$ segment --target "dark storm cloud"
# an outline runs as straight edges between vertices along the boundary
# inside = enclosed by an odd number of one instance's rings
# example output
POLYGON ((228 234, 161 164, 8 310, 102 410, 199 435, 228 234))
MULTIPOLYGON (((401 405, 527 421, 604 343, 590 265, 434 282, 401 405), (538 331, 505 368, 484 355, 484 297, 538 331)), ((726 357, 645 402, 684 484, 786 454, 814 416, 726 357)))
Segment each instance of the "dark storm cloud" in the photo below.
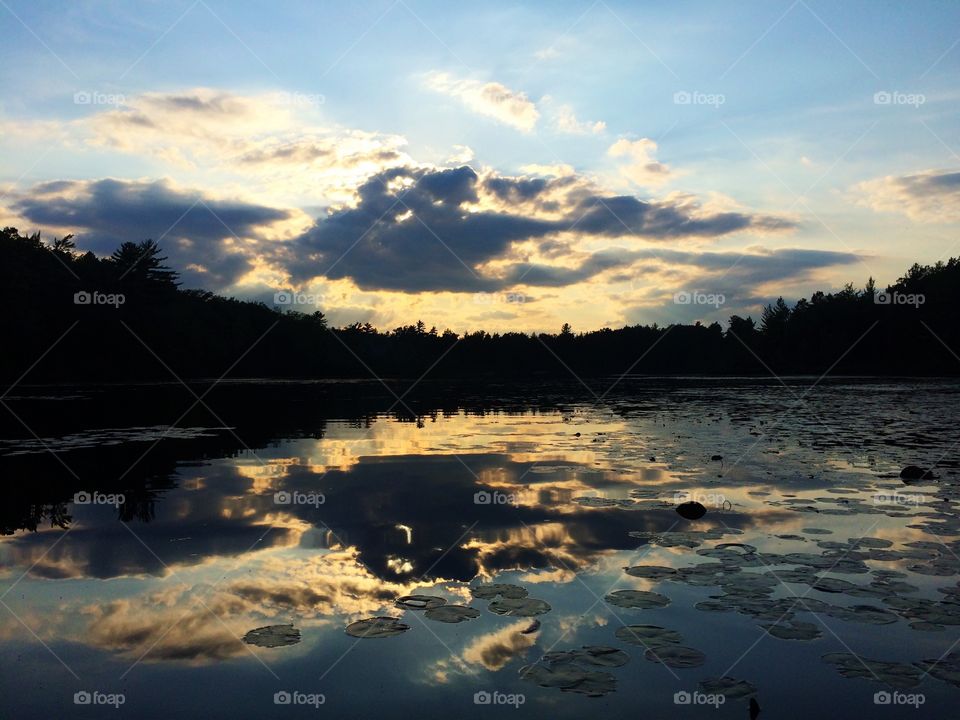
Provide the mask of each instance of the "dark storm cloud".
POLYGON ((607 237, 636 237, 665 241, 693 237, 713 237, 748 229, 775 231, 793 228, 793 223, 784 219, 733 212, 710 214, 696 211, 689 203, 647 202, 628 196, 603 197, 586 187, 582 179, 568 177, 551 179, 490 177, 481 182, 473 169, 466 166, 454 169, 438 170, 395 168, 376 175, 359 188, 357 206, 337 211, 321 220, 295 243, 296 251, 281 260, 298 282, 315 277, 352 278, 361 288, 409 291, 470 291, 502 289, 518 282, 521 274, 526 285, 560 286, 578 282, 631 261, 631 252, 609 251, 579 258, 577 268, 524 266, 501 277, 482 276, 477 268, 490 261, 506 259, 513 243, 533 240, 548 253, 557 248, 556 234, 571 230, 580 234, 607 237), (503 210, 475 210, 482 194, 506 206, 503 210), (537 217, 536 209, 562 215, 559 219, 537 217))
POLYGON ((184 273, 184 281, 190 286, 192 280, 214 286, 227 285, 250 268, 249 260, 223 243, 226 238, 256 236, 260 227, 289 217, 289 211, 235 201, 224 201, 205 198, 200 193, 177 191, 163 181, 145 182, 106 179, 92 182, 60 181, 44 183, 14 203, 13 208, 28 220, 41 226, 52 225, 69 228, 76 235, 79 248, 109 255, 123 241, 139 241, 150 238, 159 240, 172 265, 184 273), (196 273, 186 268, 196 264, 206 269, 206 273, 196 273))

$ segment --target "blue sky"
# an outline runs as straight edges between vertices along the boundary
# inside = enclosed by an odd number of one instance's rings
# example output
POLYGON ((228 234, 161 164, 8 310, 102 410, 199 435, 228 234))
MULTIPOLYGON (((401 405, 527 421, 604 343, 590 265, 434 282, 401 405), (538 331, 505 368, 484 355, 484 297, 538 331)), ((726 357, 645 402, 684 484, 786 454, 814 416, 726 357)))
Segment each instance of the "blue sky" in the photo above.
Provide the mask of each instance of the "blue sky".
POLYGON ((353 3, 272 2, 2 2, 0 221, 51 235, 75 231, 81 248, 104 252, 121 240, 159 237, 188 284, 270 301, 277 290, 297 290, 341 324, 358 320, 388 326, 421 318, 440 327, 540 330, 570 320, 578 330, 632 323, 723 319, 734 312, 753 312, 779 293, 791 298, 872 276, 890 283, 912 262, 933 262, 959 253, 960 5, 952 2, 583 2, 455 4, 414 0, 353 3), (723 294, 723 307, 676 305, 676 292, 723 294), (597 206, 619 224, 577 222, 597 206), (222 235, 209 229, 210 213, 224 228, 222 235), (359 190, 379 182, 376 198, 359 190))

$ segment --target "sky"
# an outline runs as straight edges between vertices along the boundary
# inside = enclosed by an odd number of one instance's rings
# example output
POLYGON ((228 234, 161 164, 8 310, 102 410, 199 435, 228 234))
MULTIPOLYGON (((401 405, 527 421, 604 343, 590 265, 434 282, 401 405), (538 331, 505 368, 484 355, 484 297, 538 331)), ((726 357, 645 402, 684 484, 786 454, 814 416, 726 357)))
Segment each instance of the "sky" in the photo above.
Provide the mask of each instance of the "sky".
POLYGON ((107 255, 124 240, 157 239, 184 284, 305 312, 321 309, 336 327, 361 321, 386 329, 422 321, 441 330, 556 331, 566 321, 577 331, 642 323, 722 322, 732 314, 756 316, 781 294, 787 301, 875 278, 880 287, 893 282, 914 262, 931 263, 960 254, 960 3, 808 0, 631 2, 457 3, 408 0, 357 2, 178 0, 127 2, 0 0, 0 223, 51 238, 73 232, 79 249, 107 255))

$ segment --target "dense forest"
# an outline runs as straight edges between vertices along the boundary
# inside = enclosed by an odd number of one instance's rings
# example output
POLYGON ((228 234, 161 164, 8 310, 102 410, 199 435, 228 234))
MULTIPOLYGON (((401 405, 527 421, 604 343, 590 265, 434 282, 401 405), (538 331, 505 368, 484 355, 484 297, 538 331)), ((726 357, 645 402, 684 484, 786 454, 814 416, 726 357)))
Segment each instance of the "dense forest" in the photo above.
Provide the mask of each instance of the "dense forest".
POLYGON ((231 377, 416 377, 489 378, 655 374, 771 374, 960 375, 960 359, 954 353, 960 346, 960 258, 930 266, 915 265, 880 295, 871 280, 859 291, 852 284, 834 293, 819 292, 790 306, 781 299, 766 308, 759 319, 732 316, 725 330, 718 322, 709 325, 631 326, 575 334, 567 324, 557 334, 491 333, 480 330, 462 335, 428 329, 422 321, 385 332, 364 324, 332 329, 321 312, 306 314, 178 287, 178 279, 154 241, 125 242, 108 258, 77 252, 70 236, 45 243, 39 233, 27 236, 10 227, 0 232, 0 286, 5 310, 0 321, 0 374, 6 381, 41 382, 119 381, 231 377))

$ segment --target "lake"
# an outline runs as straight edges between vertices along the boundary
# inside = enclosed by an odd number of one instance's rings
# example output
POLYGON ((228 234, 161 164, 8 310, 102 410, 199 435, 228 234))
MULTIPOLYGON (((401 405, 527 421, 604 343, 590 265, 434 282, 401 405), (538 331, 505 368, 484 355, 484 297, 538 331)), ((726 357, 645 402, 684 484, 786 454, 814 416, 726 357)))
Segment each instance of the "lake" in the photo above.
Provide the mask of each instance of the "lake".
POLYGON ((613 378, 586 383, 236 382, 100 387, 18 387, 2 400, 9 410, 0 425, 0 462, 4 484, 0 633, 5 669, 0 680, 0 716, 14 718, 263 718, 552 717, 748 718, 869 717, 948 717, 960 699, 960 456, 960 382, 938 380, 613 378))

